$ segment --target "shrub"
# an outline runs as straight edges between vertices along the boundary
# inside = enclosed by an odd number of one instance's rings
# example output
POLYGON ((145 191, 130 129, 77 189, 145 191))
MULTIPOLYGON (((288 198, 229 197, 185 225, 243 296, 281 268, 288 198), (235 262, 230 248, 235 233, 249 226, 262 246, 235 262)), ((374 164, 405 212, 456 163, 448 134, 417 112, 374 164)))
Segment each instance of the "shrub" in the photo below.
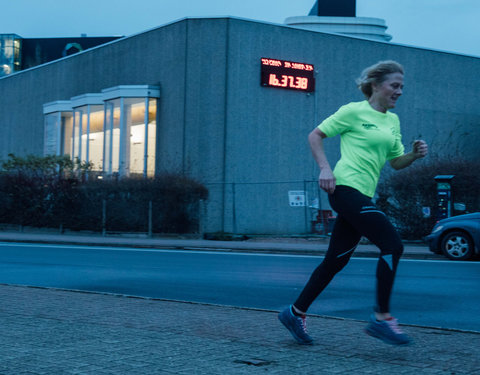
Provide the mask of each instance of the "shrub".
MULTIPOLYGON (((73 221, 85 227, 94 224, 98 229, 102 216, 102 201, 106 202, 106 231, 148 231, 148 219, 149 201, 152 205, 152 231, 158 233, 188 233, 197 231, 199 222, 199 201, 208 198, 208 191, 203 185, 185 176, 173 174, 165 174, 152 179, 128 178, 116 180, 96 180, 88 182, 79 187, 78 192, 81 200, 90 203, 82 205, 81 212, 73 221), (87 222, 81 223, 84 219, 87 222)), ((73 222, 69 226, 74 226, 73 222)))
POLYGON ((20 158, 10 153, 8 160, 1 163, 0 186, 1 195, 0 212, 0 220, 5 223, 9 223, 21 225, 36 225, 37 223, 48 222, 56 225, 57 215, 62 206, 70 206, 72 189, 77 182, 75 175, 76 171, 80 170, 80 164, 72 162, 67 156, 53 156, 41 157, 30 155, 25 158, 20 158))
MULTIPOLYGON (((376 205, 390 217, 404 239, 419 240, 430 232, 437 219, 437 189, 434 177, 438 175, 456 175, 452 182, 452 194, 454 202, 464 203, 468 212, 480 211, 480 173, 480 162, 475 160, 465 160, 459 158, 455 159, 427 159, 391 175, 380 183, 377 190, 378 196, 376 205), (423 217, 422 207, 431 207, 431 216, 427 218, 423 217)), ((459 214, 465 212, 453 212, 459 214)))
POLYGON ((208 191, 203 185, 185 176, 173 174, 166 174, 153 179, 129 178, 100 180, 89 177, 89 164, 73 163, 66 157, 48 156, 43 158, 34 156, 19 158, 9 154, 9 159, 1 164, 2 170, 0 174, 0 222, 25 226, 70 228, 74 230, 111 231, 130 232, 134 231, 147 232, 148 226, 149 201, 152 206, 152 232, 185 233, 198 231, 199 217, 199 201, 208 198, 208 191), (105 203, 106 211, 102 210, 105 203))

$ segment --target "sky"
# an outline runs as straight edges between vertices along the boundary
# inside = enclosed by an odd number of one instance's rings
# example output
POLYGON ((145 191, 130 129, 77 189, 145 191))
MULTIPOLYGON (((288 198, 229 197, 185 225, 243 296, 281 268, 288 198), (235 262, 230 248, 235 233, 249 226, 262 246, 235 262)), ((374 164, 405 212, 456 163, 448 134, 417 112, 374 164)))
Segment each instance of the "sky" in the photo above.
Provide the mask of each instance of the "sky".
MULTIPOLYGON (((72 37, 84 34, 88 36, 126 36, 138 33, 187 17, 230 16, 282 24, 287 17, 307 15, 316 0, 80 0, 0 0, 0 33, 13 33, 25 38, 56 37, 72 37)), ((388 26, 387 33, 393 36, 391 43, 395 43, 476 56, 480 58, 480 0, 357 0, 357 16, 383 18, 388 26)))

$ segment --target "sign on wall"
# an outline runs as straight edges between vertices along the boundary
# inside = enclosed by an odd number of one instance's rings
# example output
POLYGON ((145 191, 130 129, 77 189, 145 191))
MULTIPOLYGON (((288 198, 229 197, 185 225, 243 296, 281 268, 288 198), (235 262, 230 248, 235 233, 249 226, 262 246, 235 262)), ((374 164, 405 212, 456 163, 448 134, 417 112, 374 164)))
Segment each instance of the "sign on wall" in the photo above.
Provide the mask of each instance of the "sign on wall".
POLYGON ((309 92, 313 92, 315 90, 314 67, 312 64, 303 63, 267 58, 261 58, 261 86, 279 88, 309 92))
POLYGON ((295 207, 304 207, 306 204, 306 192, 304 191, 288 191, 289 203, 290 206, 295 207))

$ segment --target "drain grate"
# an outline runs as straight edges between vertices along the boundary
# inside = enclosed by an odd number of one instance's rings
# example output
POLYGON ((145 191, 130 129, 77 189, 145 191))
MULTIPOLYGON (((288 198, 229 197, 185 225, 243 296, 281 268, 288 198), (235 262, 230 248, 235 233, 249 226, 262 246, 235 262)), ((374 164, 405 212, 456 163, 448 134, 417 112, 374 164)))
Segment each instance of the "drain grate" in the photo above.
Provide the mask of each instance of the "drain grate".
POLYGON ((261 359, 250 359, 248 360, 235 360, 234 363, 241 364, 258 367, 265 366, 272 364, 274 362, 261 359))

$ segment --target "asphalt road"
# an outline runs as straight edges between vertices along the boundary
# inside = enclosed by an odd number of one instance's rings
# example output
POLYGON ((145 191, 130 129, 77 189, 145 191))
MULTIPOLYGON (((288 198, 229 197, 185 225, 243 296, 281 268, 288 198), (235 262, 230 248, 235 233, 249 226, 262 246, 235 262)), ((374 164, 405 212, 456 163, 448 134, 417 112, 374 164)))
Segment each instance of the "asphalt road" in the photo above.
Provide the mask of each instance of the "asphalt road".
MULTIPOLYGON (((322 258, 317 256, 250 254, 199 251, 155 250, 79 246, 0 243, 0 283, 49 287, 114 293, 159 298, 278 310, 293 302, 311 273, 322 258)), ((480 317, 478 313, 478 302, 480 298, 480 262, 454 262, 419 260, 402 260, 398 270, 391 311, 404 323, 429 326, 480 331, 480 317)), ((366 320, 372 309, 374 298, 376 260, 371 258, 352 258, 350 262, 311 307, 309 313, 366 320)))

